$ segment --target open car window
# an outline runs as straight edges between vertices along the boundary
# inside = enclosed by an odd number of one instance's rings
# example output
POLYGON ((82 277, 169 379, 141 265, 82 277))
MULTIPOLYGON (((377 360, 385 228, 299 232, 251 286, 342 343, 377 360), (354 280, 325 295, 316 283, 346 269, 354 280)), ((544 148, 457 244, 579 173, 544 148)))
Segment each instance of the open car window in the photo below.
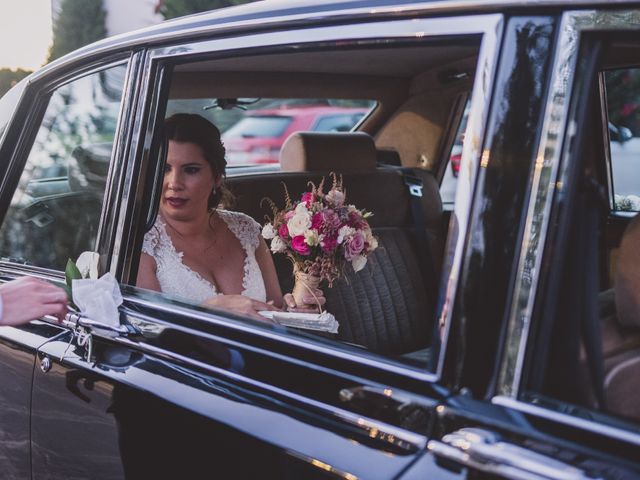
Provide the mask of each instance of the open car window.
MULTIPOLYGON (((166 102, 159 106, 158 121, 184 112, 206 118, 218 127, 226 152, 226 186, 233 195, 220 204, 212 220, 232 232, 236 221, 245 222, 244 233, 251 232, 253 245, 266 243, 282 293, 294 292, 296 285, 292 261, 322 273, 335 270, 337 276, 326 275, 321 286, 326 302, 325 308, 336 322, 319 327, 306 317, 291 322, 281 316, 274 321, 263 321, 207 303, 207 292, 224 291, 214 265, 197 271, 202 289, 190 288, 198 262, 182 245, 175 246, 174 267, 181 269, 180 288, 171 288, 167 277, 148 294, 170 302, 182 302, 201 312, 212 311, 231 319, 345 350, 350 354, 375 358, 384 365, 398 364, 421 371, 435 371, 447 327, 455 281, 452 272, 461 264, 462 237, 476 168, 470 164, 456 184, 467 190, 456 212, 444 216, 438 180, 438 154, 450 137, 461 137, 466 125, 448 125, 461 94, 476 88, 475 69, 482 56, 482 34, 461 34, 407 42, 341 43, 339 50, 325 45, 303 44, 294 52, 276 48, 268 54, 247 51, 218 58, 203 46, 195 46, 198 56, 181 55, 162 59, 170 66, 166 102), (347 198, 333 203, 321 215, 307 195, 315 188, 317 201, 337 182, 347 198), (281 221, 286 209, 296 210, 299 222, 281 221), (323 230, 332 221, 341 228, 323 230)), ((163 216, 169 212, 160 202, 154 224, 145 234, 141 264, 153 257, 156 246, 181 241, 163 216)), ((464 112, 477 138, 482 138, 486 104, 480 95, 464 112)), ((479 144, 468 144, 469 161, 478 162, 479 144)), ((160 253, 153 261, 159 271, 167 266, 160 253)), ((494 65, 494 59, 485 57, 486 66, 494 65)), ((253 252, 245 256, 252 263, 253 252)))

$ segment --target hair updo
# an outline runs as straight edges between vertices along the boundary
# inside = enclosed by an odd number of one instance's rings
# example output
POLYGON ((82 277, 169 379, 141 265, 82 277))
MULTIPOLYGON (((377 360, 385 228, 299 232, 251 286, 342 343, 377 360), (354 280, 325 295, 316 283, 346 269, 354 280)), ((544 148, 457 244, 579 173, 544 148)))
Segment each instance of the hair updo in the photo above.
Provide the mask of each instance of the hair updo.
MULTIPOLYGON (((187 143, 192 143, 200 147, 204 157, 211 167, 214 177, 226 177, 226 167, 225 150, 219 129, 212 123, 200 115, 185 113, 179 113, 166 118, 164 125, 165 140, 187 143)), ((214 209, 220 205, 229 206, 232 202, 232 196, 223 183, 220 187, 215 189, 215 193, 211 193, 208 200, 208 209, 214 209)))

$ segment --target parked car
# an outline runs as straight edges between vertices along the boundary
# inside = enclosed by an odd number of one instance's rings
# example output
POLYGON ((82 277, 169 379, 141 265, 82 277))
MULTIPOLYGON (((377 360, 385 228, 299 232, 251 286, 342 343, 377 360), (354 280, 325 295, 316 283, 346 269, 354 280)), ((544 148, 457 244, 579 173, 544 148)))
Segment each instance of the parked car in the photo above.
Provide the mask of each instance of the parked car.
MULTIPOLYGON (((0 454, 3 478, 139 478, 468 479, 489 478, 537 479, 640 478, 639 324, 635 315, 622 315, 615 303, 635 290, 615 280, 620 264, 633 271, 633 261, 618 246, 637 243, 625 231, 634 214, 615 210, 607 127, 614 100, 602 76, 615 69, 637 69, 640 48, 638 3, 622 1, 419 2, 412 0, 260 2, 183 18, 93 44, 47 65, 11 89, 0 101, 0 281, 28 275, 63 284, 66 263, 87 251, 98 253, 100 274, 110 272, 119 283, 123 302, 106 321, 84 311, 70 313, 62 323, 46 316, 21 327, 0 327, 0 454), (170 102, 197 100, 203 105, 222 105, 228 98, 324 99, 371 102, 377 107, 350 132, 298 132, 284 142, 290 161, 266 169, 258 165, 228 170, 227 183, 237 198, 235 207, 261 223, 272 213, 264 197, 282 206, 286 189, 292 200, 333 173, 342 177, 348 202, 373 213, 369 220, 379 245, 364 268, 324 287, 326 306, 340 324, 337 334, 258 321, 135 286, 143 237, 155 221, 166 158, 161 126, 170 102), (451 210, 443 211, 440 190, 468 99, 469 110, 451 210)), ((276 267, 284 292, 292 287, 290 262, 275 256, 276 267)), ((632 97, 635 84, 623 83, 632 97)))
POLYGON ((350 131, 370 110, 365 108, 346 108, 327 106, 302 106, 289 108, 285 107, 250 111, 234 125, 223 134, 223 140, 227 153, 228 166, 278 163, 280 150, 285 140, 293 133, 297 131, 314 131, 343 132, 350 131))

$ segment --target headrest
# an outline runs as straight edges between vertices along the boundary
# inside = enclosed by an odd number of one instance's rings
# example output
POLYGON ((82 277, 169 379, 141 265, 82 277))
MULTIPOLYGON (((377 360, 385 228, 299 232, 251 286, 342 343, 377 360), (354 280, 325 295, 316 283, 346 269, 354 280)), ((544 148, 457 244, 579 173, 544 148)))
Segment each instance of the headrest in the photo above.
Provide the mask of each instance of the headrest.
POLYGON ((629 327, 640 327, 640 247, 640 215, 636 215, 628 225, 623 235, 618 255, 615 284, 616 307, 618 316, 618 320, 621 325, 629 327))
POLYGON ((90 191, 102 194, 104 193, 110 162, 112 150, 112 143, 98 143, 94 144, 82 145, 75 147, 71 154, 72 158, 69 164, 68 173, 68 179, 70 187, 72 191, 90 191))
POLYGON ((309 172, 320 171, 350 172, 374 170, 376 166, 376 149, 372 137, 362 132, 337 133, 311 132, 296 132, 289 136, 283 145, 280 154, 280 163, 282 171, 305 171, 309 172))

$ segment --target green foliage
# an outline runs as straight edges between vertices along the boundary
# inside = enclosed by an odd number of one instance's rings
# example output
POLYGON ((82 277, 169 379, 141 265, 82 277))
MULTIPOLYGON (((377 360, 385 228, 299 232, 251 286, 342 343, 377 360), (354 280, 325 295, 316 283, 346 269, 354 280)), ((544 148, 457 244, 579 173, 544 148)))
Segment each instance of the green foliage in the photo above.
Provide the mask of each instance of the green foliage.
POLYGON ((103 0, 63 0, 58 17, 53 27, 53 43, 49 53, 49 62, 83 46, 106 37, 106 28, 105 23, 106 13, 103 9, 103 0))
POLYGON ((165 19, 169 19, 183 16, 207 11, 242 4, 249 3, 256 0, 163 0, 160 12, 164 17, 165 19))
POLYGON ((14 70, 8 69, 0 69, 0 98, 14 85, 32 72, 20 69, 14 70))

